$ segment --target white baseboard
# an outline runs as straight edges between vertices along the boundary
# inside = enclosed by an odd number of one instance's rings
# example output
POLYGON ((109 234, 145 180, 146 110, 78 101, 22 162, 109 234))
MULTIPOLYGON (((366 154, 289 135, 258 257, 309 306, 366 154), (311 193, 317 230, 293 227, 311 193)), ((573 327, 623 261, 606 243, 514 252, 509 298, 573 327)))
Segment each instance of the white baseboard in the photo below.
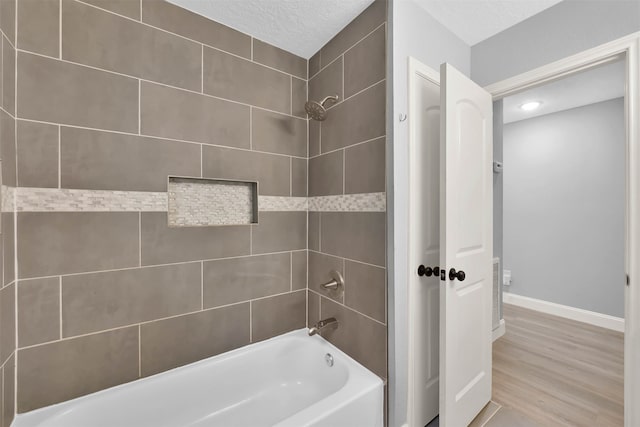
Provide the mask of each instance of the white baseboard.
POLYGON ((624 332, 625 327, 623 318, 616 317, 586 310, 536 299, 506 292, 503 292, 503 302, 506 303, 541 312, 605 328, 620 332, 624 332))
POLYGON ((492 331, 492 341, 494 341, 503 336, 506 330, 505 324, 505 320, 501 319, 498 326, 492 331))

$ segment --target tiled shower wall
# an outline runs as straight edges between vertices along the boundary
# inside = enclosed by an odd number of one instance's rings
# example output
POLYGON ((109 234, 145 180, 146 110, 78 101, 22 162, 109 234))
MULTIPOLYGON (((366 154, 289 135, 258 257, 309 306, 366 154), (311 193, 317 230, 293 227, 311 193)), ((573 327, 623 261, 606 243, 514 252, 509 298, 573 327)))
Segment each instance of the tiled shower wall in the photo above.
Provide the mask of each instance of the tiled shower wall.
MULTIPOLYGON (((323 47, 309 62, 309 99, 318 100, 337 93, 341 101, 331 108, 325 122, 309 121, 309 192, 311 197, 337 195, 365 197, 384 200, 385 193, 386 29, 386 0, 376 0, 373 4, 323 47)), ((309 208, 309 228, 308 323, 315 323, 319 318, 336 317, 340 323, 339 329, 323 332, 323 336, 381 377, 387 378, 386 255, 386 211, 383 204, 379 209, 364 210, 309 208), (328 272, 335 269, 344 275, 345 287, 341 292, 327 292, 319 286, 330 279, 328 272)))
POLYGON ((1 161, 3 192, 2 198, 9 202, 3 204, 0 234, 1 244, 0 291, 0 386, 0 425, 8 427, 14 418, 15 396, 16 334, 16 285, 15 262, 15 236, 14 229, 15 213, 11 202, 11 190, 4 192, 6 188, 12 189, 16 186, 15 103, 15 60, 16 56, 15 43, 16 14, 15 2, 3 0, 0 3, 0 36, 1 40, 0 83, 0 154, 1 161))
MULTIPOLYGON (((5 176, 5 185, 16 186, 18 290, 17 412, 23 412, 150 375, 306 325, 307 239, 307 205, 297 206, 298 197, 307 197, 307 121, 303 110, 307 89, 307 61, 238 32, 160 0, 17 0, 17 183, 5 176), (166 197, 168 175, 259 181, 259 195, 270 199, 270 209, 260 211, 258 225, 168 228, 166 197)), ((10 408, 13 358, 3 336, 0 354, 5 363, 5 407, 10 408)), ((13 293, 11 269, 6 264, 2 303, 2 325, 11 311, 3 295, 13 293)), ((11 214, 3 213, 3 236, 12 232, 11 214)), ((1 28, 14 31, 5 18, 4 5, 16 4, 2 0, 1 28)), ((12 102, 2 112, 3 122, 12 123, 12 102)), ((13 38, 6 36, 4 49, 10 57, 13 38)), ((5 258, 13 259, 12 244, 5 245, 5 258)), ((2 140, 2 159, 9 155, 2 140)))

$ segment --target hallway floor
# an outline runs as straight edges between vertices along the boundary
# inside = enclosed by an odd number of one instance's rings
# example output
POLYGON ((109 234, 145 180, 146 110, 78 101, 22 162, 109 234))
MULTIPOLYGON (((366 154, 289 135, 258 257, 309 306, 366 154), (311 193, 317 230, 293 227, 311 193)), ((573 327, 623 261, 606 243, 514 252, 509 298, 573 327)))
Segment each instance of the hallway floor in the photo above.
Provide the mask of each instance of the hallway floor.
POLYGON ((623 333, 617 332, 562 318, 505 304, 504 313, 507 333, 493 344, 493 401, 502 408, 485 423, 476 425, 489 427, 516 426, 623 426, 623 333), (520 417, 518 422, 496 424, 502 411, 507 411, 508 415, 520 417))

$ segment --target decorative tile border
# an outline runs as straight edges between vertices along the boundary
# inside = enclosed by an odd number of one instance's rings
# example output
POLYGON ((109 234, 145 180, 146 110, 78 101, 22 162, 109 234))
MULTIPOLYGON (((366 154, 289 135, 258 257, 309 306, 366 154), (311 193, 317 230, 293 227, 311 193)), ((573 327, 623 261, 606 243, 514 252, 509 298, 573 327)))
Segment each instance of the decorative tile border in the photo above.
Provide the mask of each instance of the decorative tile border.
MULTIPOLYGON (((168 212, 168 192, 118 191, 20 187, 18 188, 2 186, 2 212, 11 212, 15 209, 19 212, 88 212, 92 211, 125 212, 131 211, 140 212, 168 212)), ((258 196, 258 211, 295 211, 358 212, 386 212, 386 192, 376 193, 354 194, 312 197, 258 196)))
POLYGON ((304 197, 269 196, 258 196, 258 207, 259 211, 308 211, 308 199, 304 197))
POLYGON ((313 211, 361 212, 382 212, 386 211, 386 193, 370 193, 354 194, 314 197, 310 197, 308 210, 313 211))
POLYGON ((95 211, 110 211, 123 212, 134 211, 157 212, 167 212, 167 192, 159 192, 121 191, 97 190, 62 189, 52 188, 38 188, 20 187, 15 189, 15 207, 18 212, 39 212, 56 211, 60 212, 95 211))

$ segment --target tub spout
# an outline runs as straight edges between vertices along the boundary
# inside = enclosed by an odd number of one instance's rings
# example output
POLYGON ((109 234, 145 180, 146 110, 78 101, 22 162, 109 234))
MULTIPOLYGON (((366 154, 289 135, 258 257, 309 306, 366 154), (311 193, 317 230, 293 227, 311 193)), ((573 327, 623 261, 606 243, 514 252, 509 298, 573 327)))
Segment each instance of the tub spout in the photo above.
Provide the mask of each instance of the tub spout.
POLYGON ((322 320, 321 320, 311 327, 308 332, 309 336, 312 336, 317 334, 323 329, 327 327, 331 327, 334 329, 338 327, 339 323, 334 317, 333 317, 322 320))

